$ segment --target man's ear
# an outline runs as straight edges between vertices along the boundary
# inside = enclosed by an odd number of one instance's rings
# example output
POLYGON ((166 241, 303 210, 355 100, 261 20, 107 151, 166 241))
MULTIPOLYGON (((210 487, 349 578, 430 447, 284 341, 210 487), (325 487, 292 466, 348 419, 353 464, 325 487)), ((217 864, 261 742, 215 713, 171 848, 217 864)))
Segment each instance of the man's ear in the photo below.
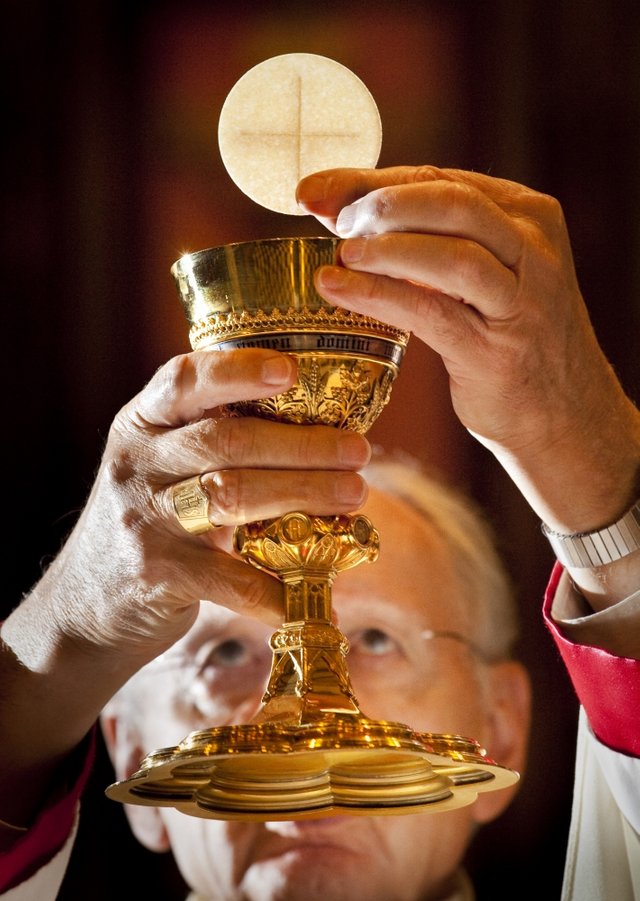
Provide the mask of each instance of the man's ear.
MULTIPOLYGON (((488 756, 502 766, 515 770, 522 775, 526 763, 531 717, 531 683, 527 672, 520 662, 508 660, 488 666, 486 695, 487 713, 487 730, 484 741, 488 756)), ((474 807, 475 820, 479 823, 488 822, 501 814, 511 802, 518 788, 517 783, 511 787, 479 794, 474 807)))
MULTIPOLYGON (((124 715, 122 703, 115 699, 107 704, 99 718, 107 749, 113 765, 117 781, 123 781, 136 772, 145 753, 142 749, 140 735, 129 715, 124 715)), ((124 809, 133 833, 140 843, 150 850, 160 852, 168 851, 170 847, 169 838, 164 825, 159 808, 125 804, 124 809)))

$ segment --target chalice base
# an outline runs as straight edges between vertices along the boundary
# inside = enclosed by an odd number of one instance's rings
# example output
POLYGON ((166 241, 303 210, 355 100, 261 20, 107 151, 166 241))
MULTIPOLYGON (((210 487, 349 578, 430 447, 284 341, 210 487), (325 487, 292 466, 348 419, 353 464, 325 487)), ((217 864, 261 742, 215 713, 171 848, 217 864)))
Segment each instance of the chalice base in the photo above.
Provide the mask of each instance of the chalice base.
POLYGON ((211 728, 190 734, 179 746, 155 751, 144 759, 139 770, 129 778, 107 788, 107 795, 116 801, 139 805, 172 807, 186 814, 210 819, 260 821, 324 817, 334 815, 394 815, 428 811, 446 811, 473 803, 479 792, 507 787, 517 781, 517 774, 492 762, 474 742, 455 735, 418 733, 399 723, 371 720, 363 716, 327 715, 316 723, 300 726, 269 722, 211 728))

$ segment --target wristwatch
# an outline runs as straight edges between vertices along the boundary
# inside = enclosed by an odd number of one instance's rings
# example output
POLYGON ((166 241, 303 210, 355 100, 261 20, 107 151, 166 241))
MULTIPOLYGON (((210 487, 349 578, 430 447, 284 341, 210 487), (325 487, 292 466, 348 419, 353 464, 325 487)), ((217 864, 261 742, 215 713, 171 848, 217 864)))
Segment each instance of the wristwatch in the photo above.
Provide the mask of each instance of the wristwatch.
POLYGON ((558 560, 566 567, 595 567, 611 563, 628 555, 640 548, 640 499, 615 523, 603 529, 580 533, 564 534, 553 531, 543 523, 542 530, 551 545, 558 560))

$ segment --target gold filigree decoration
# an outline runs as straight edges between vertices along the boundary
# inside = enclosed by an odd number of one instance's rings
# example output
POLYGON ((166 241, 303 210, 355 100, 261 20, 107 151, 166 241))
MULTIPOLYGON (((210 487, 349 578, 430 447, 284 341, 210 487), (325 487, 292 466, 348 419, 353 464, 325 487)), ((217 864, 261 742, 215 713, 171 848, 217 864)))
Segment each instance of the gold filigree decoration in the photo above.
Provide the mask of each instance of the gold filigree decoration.
POLYGON ((289 390, 272 397, 250 401, 244 401, 229 405, 229 411, 238 416, 253 416, 277 421, 301 424, 325 424, 362 433, 366 433, 389 401, 395 372, 391 367, 372 361, 366 361, 355 358, 343 361, 330 357, 311 355, 299 355, 298 382, 289 390))
POLYGON ((318 516, 312 517, 298 511, 276 519, 253 522, 237 527, 234 539, 238 552, 256 567, 278 575, 293 590, 298 574, 310 590, 306 592, 312 600, 324 592, 324 581, 338 572, 355 566, 364 561, 372 561, 377 558, 379 543, 378 534, 368 519, 361 515, 318 516))

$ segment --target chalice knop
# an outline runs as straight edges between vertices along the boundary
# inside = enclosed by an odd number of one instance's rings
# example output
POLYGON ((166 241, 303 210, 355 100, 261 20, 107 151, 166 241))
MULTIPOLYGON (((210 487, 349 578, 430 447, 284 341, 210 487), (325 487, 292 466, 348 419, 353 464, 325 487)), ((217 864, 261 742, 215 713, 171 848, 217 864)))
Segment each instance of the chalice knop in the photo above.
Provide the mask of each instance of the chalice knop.
MULTIPOLYGON (((347 666, 348 641, 331 620, 331 585, 338 572, 378 557, 378 531, 364 515, 314 516, 312 511, 291 511, 281 517, 239 526, 234 533, 235 549, 250 563, 279 577, 284 595, 283 625, 271 637, 272 668, 260 710, 250 723, 213 727, 189 734, 179 745, 148 753, 133 776, 106 789, 109 797, 126 803, 174 807, 188 814, 217 819, 273 820, 320 816, 336 813, 371 814, 450 809, 473 802, 480 791, 505 787, 518 779, 517 774, 493 762, 474 740, 451 734, 420 733, 401 723, 370 719, 361 712, 351 686, 347 666)), ((320 238, 282 238, 225 245, 182 256, 172 268, 189 324, 192 349, 271 348, 296 355, 299 368, 295 387, 271 398, 229 405, 229 415, 264 417, 283 422, 332 425, 365 433, 385 407, 408 341, 408 334, 378 321, 329 306, 314 290, 313 273, 320 264, 334 261, 338 239, 320 238)))

